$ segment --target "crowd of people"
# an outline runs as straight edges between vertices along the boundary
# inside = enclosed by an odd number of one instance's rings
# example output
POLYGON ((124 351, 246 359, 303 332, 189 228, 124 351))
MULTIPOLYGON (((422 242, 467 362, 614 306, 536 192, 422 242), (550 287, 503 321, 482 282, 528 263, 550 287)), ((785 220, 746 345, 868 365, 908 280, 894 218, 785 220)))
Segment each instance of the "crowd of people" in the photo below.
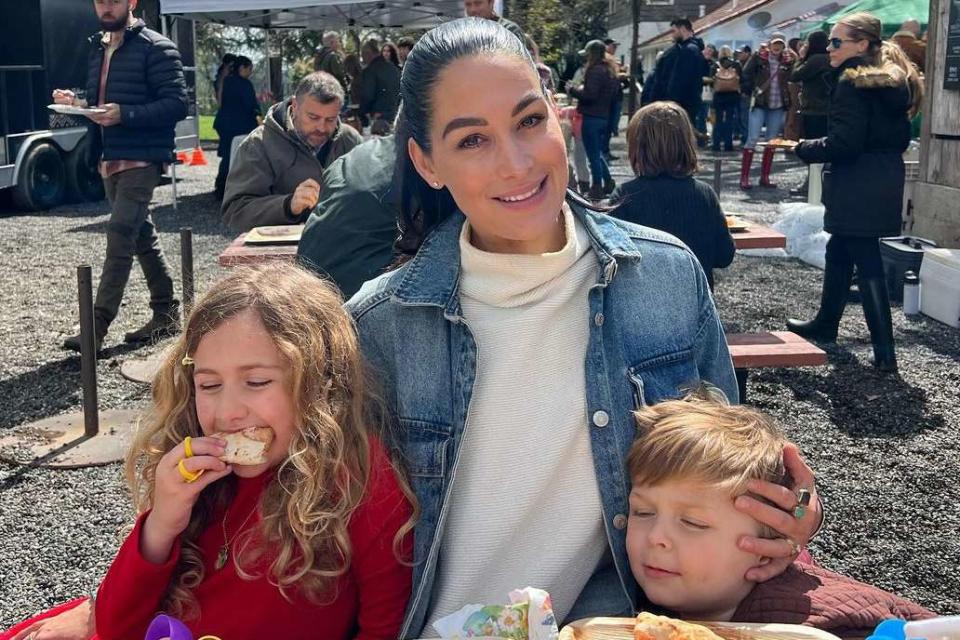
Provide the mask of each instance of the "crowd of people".
MULTIPOLYGON (((750 176, 758 141, 814 139, 826 136, 830 98, 836 78, 830 67, 830 48, 840 48, 821 30, 810 31, 805 40, 798 38, 787 39, 783 33, 775 32, 755 50, 745 44, 735 52, 730 47, 708 44, 694 33, 692 24, 687 18, 679 18, 670 23, 675 44, 660 54, 656 66, 643 84, 642 105, 657 101, 672 101, 684 108, 695 128, 699 147, 704 148, 710 140, 714 152, 733 152, 735 137, 742 143, 740 188, 747 190, 752 188, 750 176), (712 129, 706 125, 712 120, 712 129)), ((919 74, 923 74, 926 51, 925 37, 917 20, 910 19, 888 40, 902 51, 919 74)), ((765 144, 761 161, 759 186, 771 188, 776 186, 770 179, 776 147, 765 144)), ((807 184, 792 194, 806 196, 807 184)))
MULTIPOLYGON (((147 208, 162 165, 173 158, 173 126, 185 108, 183 73, 174 44, 133 17, 136 0, 94 4, 104 30, 91 53, 89 99, 106 111, 89 117, 104 135, 102 170, 113 210, 96 309, 98 345, 117 310, 134 254, 149 280, 155 327, 178 336, 154 381, 153 410, 128 454, 127 473, 138 517, 95 595, 67 603, 0 634, 0 640, 141 639, 157 611, 180 617, 194 634, 245 637, 394 639, 435 636, 434 623, 468 603, 495 603, 517 586, 534 585, 550 591, 556 622, 653 610, 692 619, 807 624, 847 637, 865 637, 884 618, 923 619, 935 614, 907 600, 821 568, 804 548, 824 524, 814 472, 768 417, 738 404, 736 377, 711 291, 714 269, 731 263, 734 247, 715 193, 695 178, 706 59, 716 57, 713 93, 723 148, 729 148, 745 83, 752 99, 744 154, 763 134, 780 135, 794 73, 835 70, 828 92, 800 97, 813 130, 830 114, 825 135, 796 144, 798 158, 834 167, 824 198, 829 241, 822 307, 814 321, 790 323, 799 334, 832 341, 855 266, 880 370, 896 369, 886 296, 874 290, 878 236, 891 231, 911 119, 922 94, 919 73, 899 47, 881 41, 880 21, 866 13, 847 16, 832 29, 826 66, 818 37, 796 53, 777 35, 747 60, 699 45, 687 20, 674 21, 676 40, 645 82, 643 107, 631 116, 627 130, 629 163, 637 178, 615 186, 606 163, 626 73, 613 58, 616 42, 587 42, 583 72, 567 88, 577 107, 557 108, 535 46, 487 0, 464 0, 469 17, 444 23, 412 42, 362 44, 360 72, 342 55, 337 34, 325 34, 312 72, 238 144, 224 184, 223 217, 235 228, 305 221, 300 262, 236 269, 201 297, 181 330, 169 320, 175 301, 147 208), (262 456, 226 462, 224 439, 256 432, 262 456), (391 129, 365 141, 343 118, 354 106, 372 129, 382 119, 391 129), (121 64, 146 86, 110 86, 107 68, 121 64), (569 157, 581 145, 591 176, 584 194, 569 157), (879 172, 885 188, 869 193, 859 187, 879 172)), ((258 116, 249 101, 248 61, 237 57, 218 78, 218 129, 238 137, 258 116)), ((76 96, 57 90, 57 102, 77 104, 76 96)))

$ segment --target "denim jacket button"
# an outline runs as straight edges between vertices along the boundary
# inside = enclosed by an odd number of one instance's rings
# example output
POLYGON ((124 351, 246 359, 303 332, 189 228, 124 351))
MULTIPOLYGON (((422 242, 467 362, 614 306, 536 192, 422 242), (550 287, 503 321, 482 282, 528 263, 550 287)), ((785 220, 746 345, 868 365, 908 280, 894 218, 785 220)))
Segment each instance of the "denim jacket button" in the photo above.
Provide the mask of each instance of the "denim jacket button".
POLYGON ((595 314, 594 321, 596 326, 599 327, 603 326, 605 318, 604 319, 604 314, 602 312, 595 314))
POLYGON ((597 427, 606 427, 609 423, 609 416, 606 412, 601 410, 594 413, 592 417, 593 424, 597 427))
POLYGON ((618 530, 622 530, 626 528, 627 524, 627 517, 623 514, 617 514, 613 519, 613 524, 614 528, 618 530))

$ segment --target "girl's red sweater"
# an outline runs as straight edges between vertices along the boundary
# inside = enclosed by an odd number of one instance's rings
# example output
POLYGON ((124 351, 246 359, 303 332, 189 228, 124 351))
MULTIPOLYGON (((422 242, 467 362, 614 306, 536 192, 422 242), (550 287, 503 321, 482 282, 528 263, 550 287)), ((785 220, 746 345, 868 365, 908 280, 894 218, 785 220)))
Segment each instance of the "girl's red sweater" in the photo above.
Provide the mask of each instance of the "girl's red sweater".
MULTIPOLYGON (((254 580, 241 579, 233 562, 234 548, 228 564, 218 571, 213 565, 224 542, 223 514, 216 515, 197 541, 204 557, 205 577, 195 591, 200 607, 200 619, 185 621, 195 638, 211 634, 225 640, 265 638, 308 639, 318 638, 367 640, 397 638, 411 588, 412 570, 394 555, 394 536, 411 515, 411 506, 401 491, 383 446, 371 438, 371 470, 366 496, 349 523, 352 555, 349 569, 338 581, 334 600, 324 596, 324 604, 314 604, 295 591, 288 602, 260 571, 254 580)), ((150 564, 140 553, 139 544, 145 513, 120 549, 101 586, 96 601, 96 627, 99 640, 142 640, 150 622, 158 611, 180 555, 179 539, 165 564, 150 564)), ((257 504, 272 472, 254 478, 238 479, 238 492, 226 513, 226 530, 231 539, 257 504)), ((407 536, 402 547, 402 558, 411 558, 412 536, 407 536)), ((245 531, 259 521, 255 512, 244 526, 245 531)))

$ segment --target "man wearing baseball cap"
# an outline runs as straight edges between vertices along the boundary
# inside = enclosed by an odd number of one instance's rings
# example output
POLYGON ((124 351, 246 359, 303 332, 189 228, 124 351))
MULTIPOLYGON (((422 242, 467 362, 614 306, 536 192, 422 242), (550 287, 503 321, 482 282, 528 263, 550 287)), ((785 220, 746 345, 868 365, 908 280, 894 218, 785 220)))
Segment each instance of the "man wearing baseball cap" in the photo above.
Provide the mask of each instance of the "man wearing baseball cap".
MULTIPOLYGON (((752 188, 750 181, 750 171, 756 144, 765 127, 767 142, 781 136, 787 110, 790 106, 788 84, 795 58, 793 53, 788 48, 784 34, 777 32, 771 35, 767 48, 752 56, 743 71, 744 82, 752 88, 753 105, 749 114, 748 136, 743 149, 740 183, 740 188, 746 190, 752 188)), ((762 161, 760 186, 773 188, 770 177, 775 149, 768 145, 764 150, 762 161)))

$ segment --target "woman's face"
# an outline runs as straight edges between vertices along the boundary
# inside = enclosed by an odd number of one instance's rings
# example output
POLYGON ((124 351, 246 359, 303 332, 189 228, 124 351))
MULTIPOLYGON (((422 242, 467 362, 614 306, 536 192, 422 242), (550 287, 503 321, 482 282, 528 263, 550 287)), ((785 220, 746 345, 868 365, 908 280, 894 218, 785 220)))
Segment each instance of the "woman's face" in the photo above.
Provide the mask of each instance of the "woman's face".
POLYGON ((238 72, 240 76, 244 78, 248 78, 252 75, 253 67, 249 65, 247 66, 243 66, 239 67, 238 72))
POLYGON ((556 113, 542 93, 538 76, 526 61, 507 55, 487 55, 462 58, 451 63, 441 72, 432 92, 433 113, 430 131, 432 150, 427 155, 413 139, 409 144, 410 155, 420 175, 434 188, 446 186, 473 229, 471 242, 482 250, 500 253, 544 253, 560 250, 565 242, 561 211, 568 179, 566 148, 556 113))
POLYGON ((866 52, 868 44, 865 40, 859 41, 853 40, 849 29, 845 25, 837 24, 832 29, 830 35, 830 42, 828 50, 829 58, 831 66, 836 68, 843 64, 848 59, 862 55, 866 52))

